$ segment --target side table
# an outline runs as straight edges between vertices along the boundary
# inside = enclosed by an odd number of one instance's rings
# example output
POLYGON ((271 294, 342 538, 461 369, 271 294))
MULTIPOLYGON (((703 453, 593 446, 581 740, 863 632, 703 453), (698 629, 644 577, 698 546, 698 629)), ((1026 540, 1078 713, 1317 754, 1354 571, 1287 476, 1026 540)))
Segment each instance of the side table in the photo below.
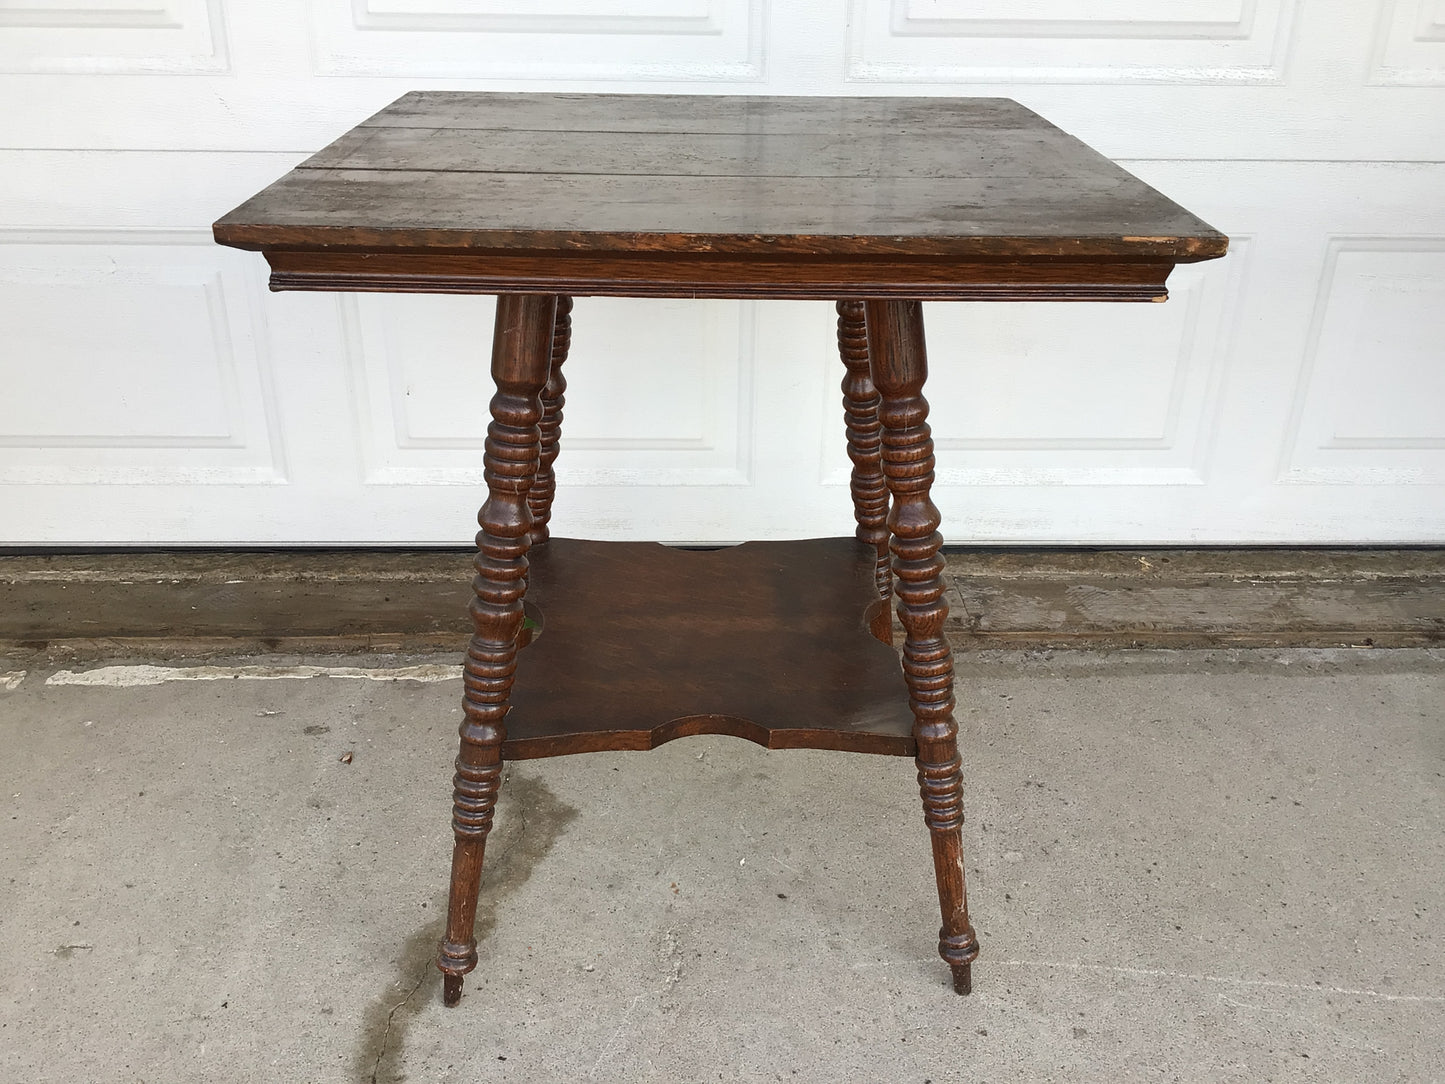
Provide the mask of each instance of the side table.
POLYGON ((962 795, 938 512, 929 496, 935 463, 923 389, 927 370, 921 300, 1163 301, 1173 266, 1223 256, 1227 238, 1037 114, 1008 99, 707 97, 419 92, 402 97, 214 224, 217 242, 265 253, 272 289, 498 294, 491 367, 495 388, 484 458, 488 495, 482 508, 452 821, 455 839, 447 928, 438 953, 446 1004, 455 1005, 478 956, 473 932, 480 876, 504 761, 605 750, 643 750, 686 734, 731 734, 774 748, 815 748, 915 756, 943 919, 938 950, 966 995, 979 946, 968 915, 961 841, 962 795), (549 537, 574 296, 830 299, 836 306, 856 537, 742 545, 708 552, 549 537), (888 609, 894 598, 905 638, 900 669, 888 609))

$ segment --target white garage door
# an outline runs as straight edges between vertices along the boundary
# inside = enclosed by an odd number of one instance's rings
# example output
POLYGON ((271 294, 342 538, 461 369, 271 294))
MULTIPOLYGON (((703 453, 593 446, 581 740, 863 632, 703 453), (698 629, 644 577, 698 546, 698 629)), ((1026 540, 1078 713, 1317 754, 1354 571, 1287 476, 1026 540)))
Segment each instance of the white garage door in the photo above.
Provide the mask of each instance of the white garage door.
MULTIPOLYGON (((941 506, 949 541, 1139 543, 1445 542, 1445 0, 848 0, 522 0, 0 0, 0 544, 465 543, 480 496, 489 299, 266 293, 262 259, 211 244, 209 222, 408 88, 545 89, 699 93, 1012 95, 1116 159, 1233 237, 1228 259, 1176 271, 1169 305, 927 305, 941 506)), ((831 306, 822 303, 578 300, 555 528, 561 533, 713 542, 851 531, 831 306)))

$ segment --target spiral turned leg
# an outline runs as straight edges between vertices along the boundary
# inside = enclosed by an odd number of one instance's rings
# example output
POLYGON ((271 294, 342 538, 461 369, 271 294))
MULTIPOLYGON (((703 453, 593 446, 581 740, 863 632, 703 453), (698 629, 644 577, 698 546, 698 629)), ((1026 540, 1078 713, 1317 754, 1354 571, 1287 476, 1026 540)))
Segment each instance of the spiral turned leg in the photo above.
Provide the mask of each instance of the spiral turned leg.
POLYGON ((889 534, 888 530, 889 490, 881 465, 880 397, 872 381, 864 307, 862 301, 840 301, 836 303, 839 352, 847 370, 842 383, 847 449, 853 465, 850 483, 858 539, 875 546, 879 552, 877 578, 880 597, 888 601, 892 594, 892 575, 889 558, 889 534))
POLYGON ((557 302, 556 297, 505 295, 498 298, 491 370, 497 390, 491 401, 492 419, 485 445, 485 473, 489 495, 479 514, 473 600, 470 608, 474 629, 464 667, 464 710, 454 784, 453 830, 455 838, 446 933, 439 947, 438 966, 444 973, 444 1003, 450 1007, 460 1000, 464 975, 477 965, 474 924, 486 838, 492 825, 502 769, 501 750, 523 616, 528 551, 533 521, 527 498, 539 464, 540 393, 547 380, 557 302))
POLYGON ((540 442, 538 471, 527 498, 533 521, 530 536, 532 544, 544 543, 550 537, 549 526, 556 485, 553 467, 558 457, 567 382, 561 368, 567 359, 570 346, 572 297, 558 295, 550 358, 549 374, 541 396, 542 414, 539 424, 540 442))
POLYGON ((940 516, 930 497, 935 464, 926 401, 922 394, 927 368, 921 305, 915 301, 867 301, 866 318, 873 382, 881 394, 882 464, 893 502, 888 521, 897 587, 898 614, 905 631, 903 666, 914 718, 918 774, 926 824, 929 829, 942 916, 939 953, 952 969, 954 988, 960 995, 971 992, 971 964, 979 952, 977 937, 969 921, 962 850, 962 775, 953 710, 953 670, 951 652, 942 630, 948 614, 942 571, 940 516))
POLYGON ((880 397, 871 378, 864 303, 860 301, 840 301, 836 303, 838 349, 846 370, 842 385, 847 451, 853 464, 850 485, 858 539, 873 546, 877 552, 876 579, 880 598, 883 602, 872 630, 878 639, 891 644, 893 631, 888 605, 892 596, 892 572, 890 563, 888 526, 889 490, 881 465, 880 397))

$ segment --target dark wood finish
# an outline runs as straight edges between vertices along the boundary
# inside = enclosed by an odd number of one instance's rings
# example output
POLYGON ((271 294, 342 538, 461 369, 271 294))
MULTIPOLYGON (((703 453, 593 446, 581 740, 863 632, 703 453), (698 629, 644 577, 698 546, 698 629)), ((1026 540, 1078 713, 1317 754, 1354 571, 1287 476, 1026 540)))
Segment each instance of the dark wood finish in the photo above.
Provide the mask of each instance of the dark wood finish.
POLYGON ((1053 127, 1023 128, 968 128, 968 141, 962 145, 940 130, 887 128, 866 143, 831 132, 781 133, 647 133, 646 141, 633 138, 637 133, 570 131, 564 144, 555 132, 512 130, 501 140, 494 131, 481 140, 477 129, 359 127, 302 164, 300 169, 407 171, 420 161, 435 172, 512 174, 706 177, 711 178, 958 178, 965 169, 1000 177, 1028 178, 1040 170, 1055 174, 1067 169, 1077 146, 1067 135, 1053 127))
POLYGON ((473 930, 481 865, 504 759, 648 747, 688 734, 729 733, 775 748, 808 747, 915 755, 943 918, 939 947, 959 993, 968 993, 978 944, 968 916, 961 842, 962 797, 938 512, 929 497, 933 470, 920 299, 1162 301, 1174 265, 1223 256, 1227 237, 1017 102, 1000 99, 703 97, 419 92, 404 96, 214 224, 218 242, 265 253, 274 289, 498 294, 492 413, 485 454, 489 498, 482 509, 453 818, 456 841, 447 930, 438 954, 449 1006, 477 959, 473 930), (836 302, 856 538, 747 545, 708 553, 549 538, 573 294, 630 296, 825 298, 836 302), (905 634, 901 672, 891 646, 890 592, 905 634))
POLYGON ((885 642, 892 643, 892 628, 888 605, 892 597, 892 577, 888 528, 889 490, 881 465, 881 431, 879 417, 880 397, 872 382, 864 309, 864 303, 856 301, 840 301, 836 304, 838 347, 846 370, 842 385, 847 450, 853 465, 850 484, 858 540, 873 546, 877 553, 876 581, 879 597, 886 604, 880 608, 874 634, 885 642))
POLYGON ((452 1006, 460 1000, 464 975, 477 965, 474 921, 486 839, 491 827, 500 779, 508 709, 523 618, 532 515, 526 499, 539 465, 541 394, 548 378, 557 305, 556 296, 500 296, 497 306, 491 372, 496 385, 483 458, 489 495, 479 514, 472 614, 474 630, 464 665, 464 710, 454 784, 453 830, 455 839, 446 933, 439 948, 438 965, 444 974, 444 1002, 452 1006))
POLYGON ((829 97, 795 96, 617 95, 574 93, 479 93, 467 91, 411 91, 360 124, 359 128, 403 127, 611 133, 816 134, 820 131, 870 131, 889 124, 911 131, 946 133, 960 129, 1016 128, 1039 118, 1031 110, 1009 99, 926 97, 829 97))
POLYGON ((553 332, 549 375, 542 393, 542 415, 539 425, 540 443, 538 472, 527 497, 533 520, 530 536, 532 544, 542 543, 550 537, 549 524, 555 491, 554 464, 559 455, 561 430, 565 401, 566 379, 562 372, 570 347, 572 298, 564 295, 557 298, 556 318, 553 332))
POLYGON ((942 572, 940 515, 930 498, 935 462, 926 400, 922 394, 927 368, 921 305, 915 301, 874 301, 865 308, 873 383, 881 394, 882 460, 892 499, 888 523, 897 581, 898 615, 905 631, 903 667, 915 720, 918 774, 926 824, 930 830, 936 879, 943 919, 938 952, 951 967, 956 991, 965 995, 971 991, 971 964, 980 950, 968 915, 961 833, 963 821, 962 776, 953 709, 953 664, 943 627, 949 615, 942 572))
POLYGON ((217 240, 264 251, 273 266, 272 288, 643 295, 1151 300, 1165 297, 1164 281, 1174 264, 1221 256, 1228 241, 1187 211, 1027 109, 1005 99, 821 99, 574 95, 504 95, 424 92, 406 96, 216 223, 217 240))
POLYGON ((962 301, 1166 301, 1168 294, 1165 282, 1174 264, 1167 261, 1097 259, 963 261, 947 257, 851 259, 760 254, 748 258, 690 254, 656 258, 624 253, 596 256, 574 253, 495 252, 483 254, 326 251, 267 251, 273 270, 269 281, 273 290, 407 292, 471 294, 558 292, 564 294, 632 297, 857 299, 907 297, 962 301))
POLYGON ((649 543, 602 542, 555 538, 531 551, 527 603, 543 627, 519 658, 503 759, 523 759, 606 750, 646 750, 679 737, 726 733, 775 749, 814 748, 907 756, 915 752, 907 693, 895 653, 869 633, 869 624, 880 608, 875 585, 876 549, 853 539, 753 542, 717 550, 685 550, 649 543))

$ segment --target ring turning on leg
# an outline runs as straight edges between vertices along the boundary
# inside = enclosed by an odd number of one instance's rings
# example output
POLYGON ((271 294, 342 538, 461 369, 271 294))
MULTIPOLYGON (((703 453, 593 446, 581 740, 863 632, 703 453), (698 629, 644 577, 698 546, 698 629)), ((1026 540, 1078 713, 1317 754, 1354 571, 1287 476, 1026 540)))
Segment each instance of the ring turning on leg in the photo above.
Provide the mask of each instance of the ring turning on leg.
POLYGON ((555 478, 553 467, 559 455, 561 430, 567 382, 562 370, 570 349, 572 297, 558 295, 550 357, 549 372, 541 397, 542 415, 539 421, 539 462, 535 480, 526 498, 534 520, 530 534, 531 544, 546 542, 550 536, 549 527, 555 490, 555 478))
POLYGON ((922 393, 927 370, 921 304, 916 301, 867 301, 866 318, 873 382, 881 394, 882 464, 892 498, 889 520, 899 618, 905 630, 903 667, 914 719, 918 774, 926 824, 929 830, 942 917, 939 951, 952 970, 955 990, 962 995, 971 992, 971 963, 979 953, 977 938, 969 920, 962 850, 962 777, 953 710, 953 669, 950 649, 943 631, 948 612, 942 571, 940 516, 930 497, 935 464, 926 402, 922 393))
POLYGON ((471 614, 475 631, 465 659, 463 717, 454 783, 453 828, 455 837, 446 932, 438 950, 438 966, 444 973, 444 1003, 453 1006, 460 1000, 464 975, 477 965, 474 923, 486 839, 492 824, 502 771, 501 751, 523 617, 523 600, 533 519, 527 498, 539 467, 541 392, 547 380, 557 305, 555 296, 503 295, 498 298, 491 371, 496 385, 484 455, 488 497, 480 512, 471 614))
POLYGON ((891 602, 892 586, 888 531, 889 489, 882 471, 879 414, 880 398, 871 378, 864 306, 862 301, 840 301, 836 303, 838 348, 846 369, 842 385, 847 450, 853 464, 850 483, 858 539, 875 547, 878 553, 877 580, 880 598, 886 603, 891 602))

